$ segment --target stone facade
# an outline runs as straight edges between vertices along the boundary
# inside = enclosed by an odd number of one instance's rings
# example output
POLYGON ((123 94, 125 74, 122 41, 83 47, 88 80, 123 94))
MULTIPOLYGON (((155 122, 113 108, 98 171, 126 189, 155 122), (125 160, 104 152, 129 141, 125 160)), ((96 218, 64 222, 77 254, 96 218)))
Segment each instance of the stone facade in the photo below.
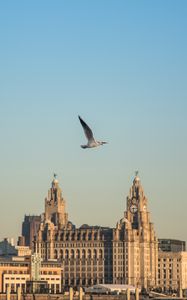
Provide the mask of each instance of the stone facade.
POLYGON ((68 216, 66 212, 65 202, 57 178, 53 179, 51 187, 45 200, 45 212, 38 232, 35 238, 34 247, 34 251, 40 254, 44 260, 56 259, 62 262, 63 268, 63 278, 62 282, 63 286, 87 286, 99 283, 124 283, 146 288, 157 285, 157 275, 158 245, 153 225, 150 221, 150 216, 147 205, 147 198, 146 198, 138 176, 136 176, 127 199, 127 205, 124 217, 117 223, 116 228, 83 225, 78 229, 68 220, 68 216))
POLYGON ((96 226, 83 225, 77 229, 72 223, 68 221, 68 216, 65 210, 65 201, 62 196, 62 192, 56 179, 54 179, 51 188, 48 193, 48 196, 45 200, 45 211, 41 225, 35 241, 35 251, 41 255, 42 259, 48 260, 51 259, 56 259, 62 261, 63 269, 63 286, 69 286, 90 285, 92 284, 108 282, 112 282, 112 229, 96 226))
MULTIPOLYGON (((22 290, 26 291, 26 282, 32 280, 32 274, 31 261, 32 257, 25 259, 18 257, 13 257, 11 258, 6 258, 0 259, 0 293, 5 293, 7 289, 7 286, 10 286, 11 292, 14 293, 16 292, 18 287, 21 287, 22 290)), ((41 281, 47 282, 48 285, 51 292, 55 293, 57 292, 61 292, 62 266, 61 262, 47 261, 49 262, 42 261, 41 266, 39 271, 40 273, 40 277, 41 281)))
POLYGON ((116 226, 113 236, 113 283, 125 283, 140 287, 149 288, 155 287, 157 284, 157 273, 158 251, 158 244, 153 225, 150 221, 150 214, 148 211, 148 202, 143 190, 139 177, 137 175, 134 179, 127 201, 126 210, 124 213, 124 217, 116 226))
POLYGON ((158 287, 163 291, 171 291, 176 292, 181 289, 183 290, 187 289, 187 252, 173 252, 159 251, 158 258, 158 287))

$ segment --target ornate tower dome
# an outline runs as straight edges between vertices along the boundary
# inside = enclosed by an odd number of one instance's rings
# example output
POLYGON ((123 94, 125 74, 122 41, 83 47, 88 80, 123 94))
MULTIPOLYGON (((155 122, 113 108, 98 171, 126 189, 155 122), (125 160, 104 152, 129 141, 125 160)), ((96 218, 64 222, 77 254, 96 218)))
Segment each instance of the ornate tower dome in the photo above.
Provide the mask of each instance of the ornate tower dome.
POLYGON ((64 227, 66 227, 68 222, 68 215, 65 211, 66 202, 62 196, 62 191, 60 187, 59 188, 59 183, 56 177, 58 176, 55 173, 51 184, 51 188, 49 189, 47 198, 45 200, 45 215, 44 213, 45 222, 47 221, 51 221, 55 226, 64 227))

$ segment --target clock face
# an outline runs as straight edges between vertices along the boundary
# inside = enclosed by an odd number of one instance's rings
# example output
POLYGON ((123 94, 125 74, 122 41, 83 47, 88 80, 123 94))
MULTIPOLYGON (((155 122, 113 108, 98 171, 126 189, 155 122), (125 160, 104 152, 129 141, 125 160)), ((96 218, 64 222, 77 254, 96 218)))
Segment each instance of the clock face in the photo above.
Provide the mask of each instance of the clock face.
POLYGON ((136 198, 132 198, 131 201, 132 204, 136 204, 137 203, 137 199, 136 198))
POLYGON ((146 205, 143 205, 143 211, 146 211, 146 207, 147 209, 146 205))
POLYGON ((132 213, 136 213, 138 209, 137 205, 133 204, 130 206, 130 212, 132 213))

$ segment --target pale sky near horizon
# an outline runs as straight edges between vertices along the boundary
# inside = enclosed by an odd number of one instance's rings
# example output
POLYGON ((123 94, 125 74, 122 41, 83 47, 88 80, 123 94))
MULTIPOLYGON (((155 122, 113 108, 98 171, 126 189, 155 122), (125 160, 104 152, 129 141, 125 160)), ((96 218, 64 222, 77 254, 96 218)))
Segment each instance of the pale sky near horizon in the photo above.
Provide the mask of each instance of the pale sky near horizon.
POLYGON ((1 139, 0 156, 0 204, 0 240, 6 237, 17 237, 21 232, 21 224, 25 214, 41 214, 44 210, 44 199, 50 186, 54 172, 56 172, 66 200, 69 219, 78 226, 84 223, 92 225, 114 226, 122 216, 125 209, 127 196, 136 170, 139 170, 139 175, 147 197, 152 220, 158 237, 187 240, 187 186, 186 182, 187 150, 187 2, 167 0, 141 1, 106 0, 82 1, 43 1, 10 1, 0 1, 0 135, 1 139), (79 147, 86 141, 78 119, 79 114, 92 128, 97 139, 106 140, 109 144, 97 149, 84 150, 79 147))

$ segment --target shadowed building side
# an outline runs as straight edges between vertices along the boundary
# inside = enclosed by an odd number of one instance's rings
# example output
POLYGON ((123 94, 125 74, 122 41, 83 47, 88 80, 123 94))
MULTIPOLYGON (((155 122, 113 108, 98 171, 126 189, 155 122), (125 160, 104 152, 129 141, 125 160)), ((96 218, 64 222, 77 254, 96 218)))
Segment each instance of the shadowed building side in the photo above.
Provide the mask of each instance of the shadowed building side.
POLYGON ((35 215, 31 216, 29 215, 25 215, 24 220, 22 224, 22 235, 24 238, 24 240, 25 246, 29 246, 32 250, 33 248, 33 244, 34 238, 38 231, 40 226, 41 220, 41 216, 37 216, 35 215))

